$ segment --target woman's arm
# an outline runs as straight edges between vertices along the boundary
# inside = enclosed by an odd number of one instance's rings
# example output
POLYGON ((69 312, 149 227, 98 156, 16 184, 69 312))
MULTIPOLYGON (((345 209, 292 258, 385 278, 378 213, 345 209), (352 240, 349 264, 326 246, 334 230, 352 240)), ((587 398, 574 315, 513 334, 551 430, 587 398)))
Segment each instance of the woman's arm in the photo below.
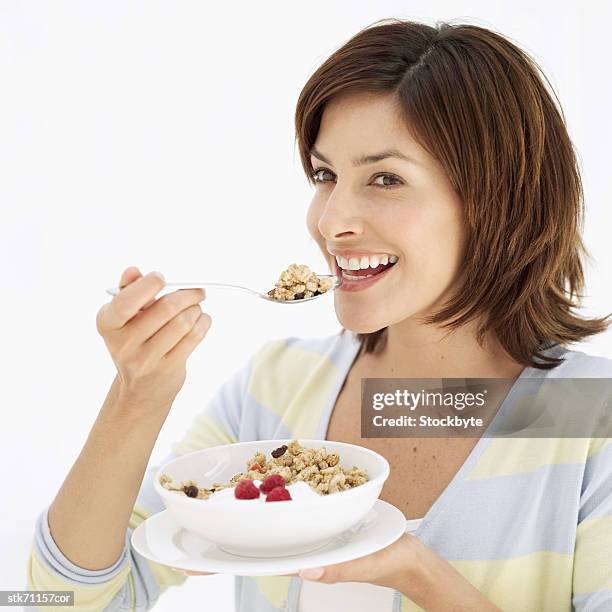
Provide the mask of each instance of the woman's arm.
POLYGON ((153 479, 160 465, 177 456, 203 448, 236 442, 239 436, 242 409, 251 373, 251 360, 239 368, 221 385, 202 411, 196 416, 182 438, 173 444, 170 452, 160 464, 151 466, 147 469, 130 516, 127 528, 122 535, 123 549, 116 563, 101 570, 90 570, 74 564, 57 546, 45 524, 45 512, 41 513, 37 522, 35 536, 28 566, 28 588, 34 590, 75 590, 75 600, 80 608, 112 610, 149 610, 168 587, 184 584, 186 576, 170 567, 150 561, 139 555, 131 546, 131 535, 133 530, 148 517, 164 509, 164 503, 154 490, 153 479))
POLYGON ((142 276, 137 269, 127 268, 120 281, 121 292, 98 311, 96 323, 117 368, 117 374, 85 444, 49 510, 49 525, 54 539, 61 550, 73 563, 87 569, 97 570, 109 566, 117 560, 121 552, 128 522, 148 462, 159 432, 184 381, 187 358, 203 338, 210 324, 210 317, 203 315, 199 303, 205 295, 202 290, 177 291, 155 299, 166 283, 161 275, 154 273, 142 276))
POLYGON ((123 549, 126 529, 153 448, 170 408, 165 405, 154 410, 133 412, 117 397, 119 381, 115 379, 106 399, 81 452, 48 510, 49 527, 53 538, 66 557, 81 568, 95 570, 105 568, 117 561, 123 549))
POLYGON ((414 536, 407 534, 401 540, 406 549, 406 556, 409 560, 406 573, 400 578, 398 590, 415 603, 427 611, 443 612, 476 611, 480 612, 499 611, 500 609, 492 603, 448 562, 435 553, 414 536))
MULTIPOLYGON (((112 583, 115 592, 108 588, 100 595, 96 589, 85 590, 95 605, 107 605, 130 573, 131 567, 126 557, 126 533, 134 510, 134 506, 155 441, 186 375, 186 360, 205 335, 210 325, 210 317, 202 314, 199 303, 204 297, 203 290, 183 290, 154 299, 164 285, 163 276, 153 273, 143 277, 137 269, 129 268, 123 273, 120 283, 122 291, 98 312, 96 324, 117 367, 117 374, 83 448, 48 511, 44 522, 39 520, 28 566, 28 581, 30 588, 37 590, 72 586, 64 577, 78 580, 81 574, 97 583, 112 583)), ((130 583, 130 592, 134 592, 134 584, 130 583)))
POLYGON ((574 564, 572 592, 572 604, 577 612, 585 610, 593 612, 603 612, 612 610, 612 438, 602 438, 590 439, 589 452, 585 465, 574 553, 574 564))
POLYGON ((375 553, 347 562, 320 568, 310 568, 299 573, 300 578, 326 583, 345 582, 366 582, 394 589, 428 612, 499 612, 499 608, 492 603, 448 562, 439 556, 413 535, 405 534, 393 544, 375 553))
MULTIPOLYGON (((150 454, 165 418, 163 411, 151 412, 146 420, 135 418, 116 397, 117 380, 112 386, 84 447, 52 504, 38 516, 27 568, 27 588, 31 590, 74 590, 75 607, 79 609, 104 609, 110 610, 151 609, 163 588, 184 583, 185 577, 175 573, 161 576, 156 568, 132 549, 130 540, 133 529, 151 514, 164 508, 152 508, 152 492, 141 486, 150 454)), ((152 490, 152 479, 145 485, 152 490)))

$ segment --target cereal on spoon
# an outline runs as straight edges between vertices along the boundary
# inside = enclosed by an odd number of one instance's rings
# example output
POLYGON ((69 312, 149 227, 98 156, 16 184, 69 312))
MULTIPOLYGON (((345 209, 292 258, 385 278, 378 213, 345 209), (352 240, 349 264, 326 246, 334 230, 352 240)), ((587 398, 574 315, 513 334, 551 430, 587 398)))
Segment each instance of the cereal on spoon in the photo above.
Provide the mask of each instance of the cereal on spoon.
POLYGON ((282 272, 274 288, 268 291, 268 295, 274 299, 282 301, 290 301, 308 298, 319 295, 326 292, 332 288, 332 280, 326 277, 320 278, 306 265, 291 264, 287 269, 282 272))
POLYGON ((177 486, 172 486, 172 479, 166 474, 160 475, 160 484, 166 489, 181 492, 189 497, 207 499, 212 493, 235 486, 242 480, 263 481, 275 474, 282 476, 286 486, 302 481, 307 483, 316 492, 322 496, 342 491, 364 484, 368 479, 367 471, 354 466, 347 468, 340 466, 340 456, 336 453, 327 453, 324 447, 313 449, 302 447, 296 439, 286 445, 282 445, 272 451, 269 460, 261 450, 254 454, 246 463, 246 471, 233 476, 228 484, 214 483, 210 489, 199 487, 194 480, 183 481, 177 486))

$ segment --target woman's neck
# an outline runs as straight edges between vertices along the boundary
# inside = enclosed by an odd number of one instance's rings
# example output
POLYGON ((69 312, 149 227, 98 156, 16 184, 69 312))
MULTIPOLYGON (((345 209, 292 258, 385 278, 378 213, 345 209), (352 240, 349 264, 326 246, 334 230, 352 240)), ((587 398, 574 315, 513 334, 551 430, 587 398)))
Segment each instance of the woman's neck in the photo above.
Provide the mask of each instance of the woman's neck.
POLYGON ((381 376, 407 378, 517 378, 525 367, 509 358, 493 334, 487 335, 482 347, 476 342, 476 322, 471 322, 452 332, 431 326, 417 323, 411 320, 406 320, 388 327, 386 344, 380 353, 368 356, 368 362, 381 376))

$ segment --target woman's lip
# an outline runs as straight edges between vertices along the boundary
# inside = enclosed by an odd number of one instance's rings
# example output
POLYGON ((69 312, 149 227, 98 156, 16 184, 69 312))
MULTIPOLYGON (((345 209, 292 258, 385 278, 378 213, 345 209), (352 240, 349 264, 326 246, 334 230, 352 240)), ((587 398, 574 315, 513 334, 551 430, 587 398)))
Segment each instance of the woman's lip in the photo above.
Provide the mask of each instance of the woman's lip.
POLYGON ((334 263, 336 274, 342 281, 336 290, 341 291, 354 292, 369 288, 387 274, 397 264, 394 264, 382 272, 363 280, 354 281, 346 279, 342 274, 342 270, 334 257, 334 263))

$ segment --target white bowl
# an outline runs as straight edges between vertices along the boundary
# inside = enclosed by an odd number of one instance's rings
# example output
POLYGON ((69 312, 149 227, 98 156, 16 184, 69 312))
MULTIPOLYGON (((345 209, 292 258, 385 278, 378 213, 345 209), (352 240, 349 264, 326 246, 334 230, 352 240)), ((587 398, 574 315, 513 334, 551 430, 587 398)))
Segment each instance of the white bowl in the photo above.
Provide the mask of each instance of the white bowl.
POLYGON ((176 485, 185 480, 193 480, 201 487, 210 488, 214 482, 228 483, 235 474, 246 471, 246 463, 256 452, 262 451, 269 459, 271 451, 284 444, 289 444, 291 440, 274 439, 244 442, 212 447, 178 457, 160 467, 155 476, 154 486, 167 508, 183 528, 206 538, 228 553, 251 557, 273 557, 294 555, 312 551, 325 545, 335 536, 349 529, 363 519, 373 507, 390 472, 389 464, 383 456, 369 449, 351 444, 326 440, 297 439, 304 448, 325 448, 327 453, 334 452, 340 456, 340 466, 347 468, 355 466, 368 471, 368 482, 350 489, 307 499, 262 503, 258 500, 223 500, 212 503, 204 499, 191 498, 183 494, 165 489, 158 481, 162 473, 168 474, 176 485))

